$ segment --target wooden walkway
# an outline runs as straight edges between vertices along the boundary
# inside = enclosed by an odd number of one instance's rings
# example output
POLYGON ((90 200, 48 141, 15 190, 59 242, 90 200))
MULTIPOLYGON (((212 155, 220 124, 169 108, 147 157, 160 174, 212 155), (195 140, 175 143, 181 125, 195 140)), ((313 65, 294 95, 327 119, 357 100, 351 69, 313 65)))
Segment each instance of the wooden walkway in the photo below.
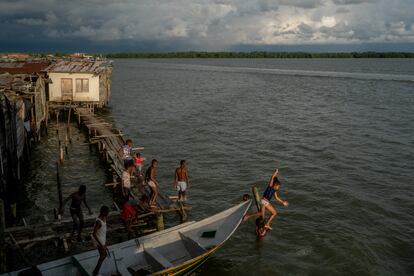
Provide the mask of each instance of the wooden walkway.
MULTIPOLYGON (((79 125, 83 123, 89 131, 89 146, 97 144, 101 157, 105 162, 109 171, 112 173, 112 183, 104 184, 112 189, 114 195, 113 200, 117 211, 111 212, 108 222, 108 230, 109 234, 126 228, 125 222, 121 220, 119 208, 115 201, 115 190, 120 188, 119 184, 123 169, 123 162, 119 157, 118 153, 124 143, 122 133, 102 118, 94 114, 90 108, 71 107, 77 116, 79 125)), ((47 221, 38 224, 7 228, 5 230, 6 241, 20 249, 28 249, 40 242, 49 240, 62 241, 67 251, 67 240, 71 235, 73 223, 71 217, 63 219, 58 219, 47 221)), ((174 212, 179 213, 182 221, 186 220, 187 216, 186 212, 192 209, 190 206, 185 206, 159 193, 157 200, 158 208, 141 213, 138 218, 139 223, 134 225, 129 231, 133 228, 136 235, 141 235, 159 230, 163 230, 164 227, 163 214, 174 212)), ((133 190, 135 195, 139 196, 143 194, 149 195, 150 191, 142 178, 132 178, 133 190)), ((84 233, 90 233, 97 214, 90 215, 85 213, 84 233)))
MULTIPOLYGON (((113 128, 113 126, 102 118, 94 114, 87 108, 75 108, 75 113, 78 117, 78 124, 82 123, 87 127, 89 134, 89 140, 90 144, 97 144, 100 153, 109 168, 109 169, 112 174, 112 182, 105 185, 113 188, 114 193, 116 188, 120 184, 120 180, 124 169, 123 162, 119 156, 119 152, 125 142, 123 138, 123 135, 120 130, 113 128)), ((181 211, 181 215, 186 217, 185 210, 189 210, 191 208, 182 206, 164 195, 160 192, 157 199, 158 208, 164 210, 172 209, 175 212, 178 207, 181 211)), ((149 188, 144 183, 143 178, 132 178, 133 190, 134 194, 139 195, 144 193, 148 195, 149 193, 149 188)), ((140 149, 145 149, 142 147, 137 147, 140 149)))

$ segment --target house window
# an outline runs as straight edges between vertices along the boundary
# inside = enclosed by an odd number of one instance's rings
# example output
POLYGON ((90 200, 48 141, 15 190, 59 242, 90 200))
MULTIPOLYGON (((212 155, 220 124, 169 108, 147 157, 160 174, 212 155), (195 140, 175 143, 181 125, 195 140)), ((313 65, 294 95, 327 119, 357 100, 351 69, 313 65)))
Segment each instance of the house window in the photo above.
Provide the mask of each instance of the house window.
POLYGON ((76 92, 89 92, 89 80, 87 79, 76 79, 76 92))

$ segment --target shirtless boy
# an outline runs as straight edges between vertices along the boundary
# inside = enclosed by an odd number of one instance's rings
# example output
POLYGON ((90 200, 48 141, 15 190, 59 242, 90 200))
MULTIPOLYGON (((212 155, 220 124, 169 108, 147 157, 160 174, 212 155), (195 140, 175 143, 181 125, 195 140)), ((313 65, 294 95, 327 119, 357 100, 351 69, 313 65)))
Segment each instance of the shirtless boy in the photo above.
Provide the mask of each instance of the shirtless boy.
POLYGON ((187 165, 185 160, 181 160, 180 163, 180 167, 177 168, 175 172, 174 185, 174 190, 175 188, 178 192, 178 200, 181 201, 185 201, 187 200, 186 193, 187 188, 191 188, 191 184, 188 175, 187 165))
POLYGON ((70 210, 70 214, 72 218, 74 225, 73 223, 72 237, 77 229, 77 239, 78 241, 82 241, 81 233, 84 224, 84 220, 83 213, 81 208, 81 204, 84 203, 84 204, 87 208, 89 212, 89 214, 92 214, 91 210, 88 205, 86 201, 86 186, 84 185, 80 185, 78 191, 73 193, 68 197, 64 200, 62 208, 59 212, 63 214, 63 208, 68 201, 71 200, 70 210))

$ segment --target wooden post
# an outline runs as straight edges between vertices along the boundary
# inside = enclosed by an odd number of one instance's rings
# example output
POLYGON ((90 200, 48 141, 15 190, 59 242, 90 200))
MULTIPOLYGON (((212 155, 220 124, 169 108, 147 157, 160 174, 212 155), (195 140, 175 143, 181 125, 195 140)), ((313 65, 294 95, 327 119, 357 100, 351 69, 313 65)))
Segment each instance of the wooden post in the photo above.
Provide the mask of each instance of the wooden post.
POLYGON ((63 238, 62 240, 65 252, 68 252, 69 250, 68 244, 66 238, 63 238))
POLYGON ((78 112, 78 127, 82 126, 81 125, 81 116, 79 110, 78 112))
POLYGON ((45 116, 46 116, 45 121, 46 132, 47 134, 48 128, 49 112, 48 104, 46 104, 46 105, 45 109, 46 107, 45 116))
POLYGON ((4 231, 6 226, 5 223, 5 215, 4 202, 1 198, 0 200, 0 271, 1 273, 6 272, 6 251, 5 236, 4 231))
POLYGON ((163 214, 158 212, 157 214, 156 212, 156 223, 157 231, 161 231, 164 230, 164 223, 163 214))
POLYGON ((60 143, 59 130, 59 114, 58 110, 54 111, 56 112, 56 132, 58 140, 59 145, 60 147, 61 141, 60 143))
POLYGON ((71 117, 71 112, 72 108, 70 106, 68 114, 67 130, 67 135, 65 136, 69 137, 69 143, 72 144, 71 133, 70 125, 71 117))
POLYGON ((68 135, 66 132, 65 139, 65 152, 67 158, 68 155, 68 135))
POLYGON ((59 210, 61 210, 63 206, 63 202, 61 186, 61 182, 59 168, 59 162, 56 162, 57 176, 57 188, 59 203, 59 210))
POLYGON ((260 197, 259 192, 256 186, 253 186, 252 189, 253 194, 256 205, 258 212, 260 209, 260 199, 261 201, 260 197))
POLYGON ((64 154, 63 147, 61 146, 59 147, 60 149, 59 159, 60 163, 63 163, 64 158, 64 154))

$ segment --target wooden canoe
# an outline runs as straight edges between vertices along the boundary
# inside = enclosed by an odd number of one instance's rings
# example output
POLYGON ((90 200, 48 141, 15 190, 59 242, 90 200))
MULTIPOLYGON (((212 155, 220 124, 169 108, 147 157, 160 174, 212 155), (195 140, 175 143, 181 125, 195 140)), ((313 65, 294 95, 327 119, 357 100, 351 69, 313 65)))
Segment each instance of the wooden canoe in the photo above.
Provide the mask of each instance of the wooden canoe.
MULTIPOLYGON (((110 254, 103 264, 100 271, 100 275, 178 275, 191 272, 202 264, 229 239, 238 227, 251 204, 251 199, 217 214, 197 222, 188 222, 162 231, 114 245, 108 247, 110 254)), ((42 264, 37 266, 43 276, 62 275, 72 276, 79 275, 91 275, 99 256, 97 250, 94 250, 42 264)), ((18 275, 18 270, 4 275, 18 275)))

